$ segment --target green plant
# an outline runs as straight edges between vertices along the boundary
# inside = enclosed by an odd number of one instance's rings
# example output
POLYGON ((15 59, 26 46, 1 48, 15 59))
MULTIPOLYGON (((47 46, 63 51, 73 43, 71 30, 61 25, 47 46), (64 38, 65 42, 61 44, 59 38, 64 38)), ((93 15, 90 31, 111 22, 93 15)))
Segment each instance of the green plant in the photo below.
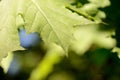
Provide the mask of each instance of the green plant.
MULTIPOLYGON (((113 54, 111 53, 117 52, 119 58, 120 50, 118 44, 120 40, 118 36, 119 29, 118 27, 116 28, 119 24, 115 21, 118 20, 116 16, 120 16, 119 12, 119 10, 115 16, 115 13, 110 12, 112 8, 116 8, 115 5, 112 5, 114 1, 104 0, 84 0, 86 1, 80 0, 15 0, 17 1, 11 0, 2 0, 0 3, 0 17, 1 15, 0 24, 0 46, 1 44, 0 53, 0 61, 1 61, 3 57, 9 53, 19 53, 19 51, 22 53, 32 53, 36 55, 41 54, 38 56, 42 56, 42 58, 39 62, 37 67, 31 74, 30 80, 37 79, 35 80, 40 80, 44 79, 51 73, 53 69, 55 64, 60 63, 63 58, 67 56, 69 58, 70 53, 73 53, 79 56, 84 56, 87 52, 91 52, 91 57, 95 50, 102 49, 108 50, 111 52, 105 52, 113 54), (27 48, 27 52, 23 47, 20 46, 20 42, 18 29, 24 26, 27 34, 35 32, 40 34, 39 37, 43 39, 43 44, 37 44, 43 46, 39 46, 37 51, 33 50, 29 51, 27 48), (37 74, 35 73, 39 74, 41 75, 35 75, 37 74), (114 16, 109 16, 112 15, 114 16)), ((101 54, 98 54, 93 57, 96 64, 99 64, 100 66, 108 60, 106 56, 99 60, 101 62, 95 57, 101 54)), ((25 57, 25 58, 29 57, 29 54, 25 57)), ((32 60, 28 60, 28 62, 30 61, 32 60)))

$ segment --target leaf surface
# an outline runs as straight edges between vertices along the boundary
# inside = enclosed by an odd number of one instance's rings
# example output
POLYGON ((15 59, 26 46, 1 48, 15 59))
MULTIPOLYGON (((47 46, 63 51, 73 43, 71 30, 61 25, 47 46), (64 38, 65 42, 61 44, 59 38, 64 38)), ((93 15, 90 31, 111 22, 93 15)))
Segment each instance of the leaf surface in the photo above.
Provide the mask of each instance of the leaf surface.
POLYGON ((0 46, 1 44, 0 53, 0 59, 7 53, 13 51, 22 49, 24 49, 20 47, 18 32, 17 30, 19 26, 24 25, 28 33, 29 32, 38 32, 46 44, 47 43, 55 43, 59 45, 66 51, 67 51, 68 47, 70 44, 71 40, 74 40, 74 37, 72 36, 73 32, 73 26, 80 25, 84 25, 93 23, 92 21, 88 20, 83 17, 78 15, 79 14, 74 13, 69 10, 65 8, 65 5, 69 3, 71 1, 67 0, 29 0, 2 0, 0 3, 0 18, 1 16, 0 23, 0 46), (22 20, 16 18, 20 15, 22 16, 23 23, 18 23, 22 20))

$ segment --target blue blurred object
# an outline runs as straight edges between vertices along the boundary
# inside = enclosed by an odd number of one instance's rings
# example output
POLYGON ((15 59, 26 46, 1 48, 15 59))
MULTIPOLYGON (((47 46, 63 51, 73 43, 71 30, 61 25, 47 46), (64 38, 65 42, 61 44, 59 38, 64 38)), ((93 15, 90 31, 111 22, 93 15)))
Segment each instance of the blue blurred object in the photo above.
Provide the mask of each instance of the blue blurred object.
POLYGON ((7 73, 12 76, 13 76, 19 73, 20 71, 21 65, 19 61, 21 61, 15 57, 14 58, 11 63, 10 65, 7 73))
POLYGON ((38 33, 36 32, 28 34, 27 35, 26 31, 24 27, 17 29, 19 30, 20 44, 23 48, 28 49, 30 49, 34 47, 39 46, 42 40, 41 39, 38 33))

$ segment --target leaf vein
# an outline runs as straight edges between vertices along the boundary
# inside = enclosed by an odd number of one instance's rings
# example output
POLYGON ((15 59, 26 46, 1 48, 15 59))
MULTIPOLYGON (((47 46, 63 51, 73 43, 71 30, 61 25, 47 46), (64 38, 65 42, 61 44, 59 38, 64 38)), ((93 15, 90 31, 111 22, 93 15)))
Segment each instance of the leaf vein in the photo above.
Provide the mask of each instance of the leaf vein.
POLYGON ((46 20, 49 24, 51 29, 52 29, 60 43, 61 45, 62 43, 62 47, 64 47, 62 42, 59 38, 57 34, 53 28, 52 26, 53 26, 50 22, 49 20, 41 8, 40 5, 39 5, 33 0, 32 1, 36 6, 41 13, 45 18, 46 20))

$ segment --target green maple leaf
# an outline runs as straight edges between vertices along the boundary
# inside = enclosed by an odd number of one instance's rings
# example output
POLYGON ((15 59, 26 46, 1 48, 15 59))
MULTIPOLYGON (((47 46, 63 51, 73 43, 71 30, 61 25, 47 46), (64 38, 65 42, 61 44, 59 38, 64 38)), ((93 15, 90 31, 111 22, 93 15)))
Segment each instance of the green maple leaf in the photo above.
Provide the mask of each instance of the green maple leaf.
POLYGON ((67 52, 67 50, 70 44, 71 40, 74 40, 74 37, 72 36, 73 32, 73 26, 82 24, 83 25, 94 23, 91 21, 86 19, 82 16, 79 15, 75 13, 73 13, 69 10, 65 8, 65 5, 69 3, 71 1, 67 0, 15 0, 17 1, 11 0, 2 0, 0 4, 0 14, 1 18, 0 21, 0 46, 1 44, 0 53, 0 60, 3 56, 3 55, 9 52, 22 49, 20 46, 18 33, 17 29, 22 25, 24 25, 28 33, 29 32, 36 32, 40 33, 41 36, 45 43, 55 43, 59 45, 67 52), (20 19, 19 17, 20 15, 20 19))

